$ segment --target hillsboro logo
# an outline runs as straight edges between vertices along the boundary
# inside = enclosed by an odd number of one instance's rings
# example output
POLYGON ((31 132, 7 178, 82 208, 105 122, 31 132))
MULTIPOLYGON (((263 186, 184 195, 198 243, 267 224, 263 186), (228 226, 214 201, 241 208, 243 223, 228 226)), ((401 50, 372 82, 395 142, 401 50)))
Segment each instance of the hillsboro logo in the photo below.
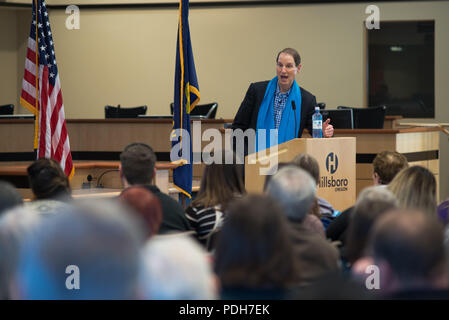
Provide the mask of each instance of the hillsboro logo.
POLYGON ((349 182, 347 178, 339 179, 335 179, 333 175, 338 169, 338 155, 332 152, 327 155, 326 160, 326 169, 332 176, 322 176, 320 180, 319 187, 322 188, 335 188, 335 191, 347 191, 348 185, 349 182))
POLYGON ((332 152, 328 154, 326 158, 326 167, 327 171, 331 174, 333 174, 337 171, 338 167, 338 159, 337 155, 332 152))

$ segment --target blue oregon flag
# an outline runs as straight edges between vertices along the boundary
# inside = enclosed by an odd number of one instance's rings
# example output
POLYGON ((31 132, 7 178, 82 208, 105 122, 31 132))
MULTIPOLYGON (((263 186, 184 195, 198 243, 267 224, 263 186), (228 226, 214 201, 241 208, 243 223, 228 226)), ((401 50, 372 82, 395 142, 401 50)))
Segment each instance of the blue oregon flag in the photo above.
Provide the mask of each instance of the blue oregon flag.
POLYGON ((200 99, 200 95, 193 57, 190 35, 188 20, 189 10, 189 0, 180 0, 179 9, 179 19, 177 44, 174 95, 174 105, 173 120, 174 124, 171 138, 172 142, 172 148, 177 145, 179 149, 178 155, 179 159, 172 161, 183 164, 174 170, 173 175, 174 186, 191 199, 192 183, 192 148, 190 115, 190 111, 196 106, 200 99))

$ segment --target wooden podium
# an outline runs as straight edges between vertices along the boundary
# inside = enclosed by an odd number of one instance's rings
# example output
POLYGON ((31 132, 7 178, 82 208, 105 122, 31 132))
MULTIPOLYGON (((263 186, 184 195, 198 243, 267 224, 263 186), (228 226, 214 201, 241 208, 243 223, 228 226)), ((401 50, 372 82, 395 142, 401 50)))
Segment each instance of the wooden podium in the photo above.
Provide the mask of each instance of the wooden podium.
POLYGON ((271 148, 267 150, 263 150, 245 157, 245 186, 248 193, 259 193, 263 192, 263 187, 266 175, 277 172, 277 163, 292 161, 295 156, 301 153, 306 153, 315 157, 319 164, 320 168, 320 182, 317 191, 318 196, 327 200, 332 204, 334 208, 341 211, 353 205, 356 200, 356 138, 352 137, 342 137, 340 138, 328 138, 318 139, 306 138, 294 139, 271 148))

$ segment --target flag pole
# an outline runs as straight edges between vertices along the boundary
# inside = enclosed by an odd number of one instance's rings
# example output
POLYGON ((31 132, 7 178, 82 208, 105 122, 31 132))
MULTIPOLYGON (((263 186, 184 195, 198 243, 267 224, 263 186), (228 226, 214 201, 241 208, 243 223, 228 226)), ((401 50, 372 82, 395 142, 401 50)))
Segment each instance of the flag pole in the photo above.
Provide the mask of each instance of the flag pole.
POLYGON ((182 147, 183 123, 183 100, 184 70, 183 42, 182 27, 183 29, 182 20, 182 0, 180 0, 179 5, 179 21, 178 32, 179 36, 178 38, 179 44, 180 64, 181 70, 180 91, 181 89, 180 96, 180 117, 181 135, 180 139, 181 145, 182 147))
POLYGON ((38 9, 37 11, 38 5, 37 0, 34 0, 35 6, 35 16, 36 20, 35 31, 35 36, 36 52, 35 57, 36 65, 35 86, 36 90, 35 109, 36 110, 35 115, 35 128, 34 145, 34 149, 36 153, 36 160, 38 157, 37 151, 38 147, 38 143, 39 123, 39 90, 38 86, 39 82, 39 70, 38 49, 39 51, 38 42, 38 9))

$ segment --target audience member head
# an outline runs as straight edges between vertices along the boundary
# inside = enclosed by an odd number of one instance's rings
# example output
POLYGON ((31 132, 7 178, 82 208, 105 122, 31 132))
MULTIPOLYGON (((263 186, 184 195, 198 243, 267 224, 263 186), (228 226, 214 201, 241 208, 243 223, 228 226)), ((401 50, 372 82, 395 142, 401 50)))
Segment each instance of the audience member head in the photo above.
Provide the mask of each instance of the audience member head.
POLYGON ((278 171, 272 178, 267 187, 267 194, 277 201, 283 209, 290 221, 302 222, 313 205, 316 195, 316 182, 307 172, 300 168, 293 166, 288 166, 278 171))
POLYGON ((91 201, 77 203, 75 208, 47 218, 46 223, 41 225, 32 237, 28 237, 21 253, 17 277, 19 290, 22 299, 136 299, 137 291, 139 260, 139 249, 143 241, 142 231, 126 210, 118 201, 91 201), (76 290, 68 290, 68 286, 72 288, 80 288, 76 290))
MULTIPOLYGON (((292 163, 297 166, 309 173, 316 182, 318 186, 320 182, 320 171, 318 162, 313 156, 303 153, 298 155, 293 159, 292 163)), ((321 218, 320 206, 319 205, 317 197, 313 203, 312 207, 309 211, 309 213, 321 218)))
POLYGON ((160 201, 152 192, 147 189, 143 187, 135 186, 131 186, 122 191, 119 197, 119 199, 128 205, 132 209, 131 212, 136 213, 139 219, 143 221, 146 226, 145 230, 148 238, 157 234, 161 225, 163 216, 160 201))
POLYGON ((147 243, 142 252, 143 258, 143 264, 141 272, 141 293, 144 299, 161 300, 207 300, 216 298, 216 285, 209 258, 204 250, 194 240, 187 236, 183 235, 165 235, 156 237, 147 243))
POLYGON ((368 240, 368 236, 376 220, 383 214, 393 209, 397 209, 398 201, 391 191, 386 188, 378 186, 365 188, 361 193, 351 214, 349 225, 347 244, 346 249, 349 262, 353 263, 358 259, 363 256, 368 240))
POLYGON ((23 200, 20 194, 17 190, 11 183, 4 181, 0 181, 0 215, 7 210, 16 206, 19 205, 23 204, 23 200))
POLYGON ((132 143, 125 147, 124 151, 120 154, 120 174, 126 188, 129 185, 146 185, 151 183, 155 173, 156 156, 153 150, 149 145, 142 143, 132 143))
POLYGON ((43 158, 35 161, 27 168, 28 177, 31 188, 36 199, 59 199, 70 198, 71 194, 71 190, 68 177, 67 177, 57 161, 50 159, 43 158))
POLYGON ((425 168, 420 166, 413 166, 399 172, 387 187, 393 192, 399 202, 399 206, 405 209, 418 210, 428 214, 433 217, 437 217, 436 190, 436 180, 432 172, 425 168))
POLYGON ((290 227, 287 220, 280 207, 267 196, 257 195, 252 195, 237 200, 230 204, 224 224, 219 235, 215 255, 215 271, 221 282, 222 287, 227 288, 243 287, 248 288, 285 288, 299 280, 299 275, 294 252, 289 233, 290 227))
POLYGON ((308 154, 304 153, 298 155, 293 159, 292 163, 296 165, 301 168, 307 172, 313 177, 316 182, 317 186, 319 184, 320 180, 320 171, 318 161, 312 156, 308 154))
POLYGON ((276 165, 270 168, 269 172, 270 173, 265 176, 264 186, 263 190, 266 192, 267 187, 273 176, 280 170, 285 167, 294 165, 290 162, 281 162, 276 165))
POLYGON ((15 293, 10 291, 14 288, 13 280, 19 259, 19 252, 22 245, 27 236, 33 232, 41 222, 44 216, 35 213, 31 208, 24 206, 16 206, 3 214, 0 218, 0 299, 10 299, 14 297, 15 293))
POLYGON ((380 289, 388 292, 418 288, 437 288, 446 274, 446 258, 444 244, 443 227, 437 220, 417 211, 406 211, 402 210, 389 212, 378 219, 373 228, 370 245, 375 264, 380 268, 380 289))
POLYGON ((399 172, 403 169, 408 167, 408 162, 404 155, 394 151, 383 151, 377 155, 373 161, 373 180, 376 185, 385 185, 390 183, 396 175, 399 172))
POLYGON ((217 205, 221 205, 223 209, 235 196, 242 195, 246 193, 243 180, 243 165, 237 164, 235 155, 232 151, 222 152, 222 163, 212 163, 206 165, 201 181, 200 189, 197 196, 192 202, 192 206, 196 206, 211 207, 217 205), (229 157, 232 163, 226 165, 226 157, 229 157))

